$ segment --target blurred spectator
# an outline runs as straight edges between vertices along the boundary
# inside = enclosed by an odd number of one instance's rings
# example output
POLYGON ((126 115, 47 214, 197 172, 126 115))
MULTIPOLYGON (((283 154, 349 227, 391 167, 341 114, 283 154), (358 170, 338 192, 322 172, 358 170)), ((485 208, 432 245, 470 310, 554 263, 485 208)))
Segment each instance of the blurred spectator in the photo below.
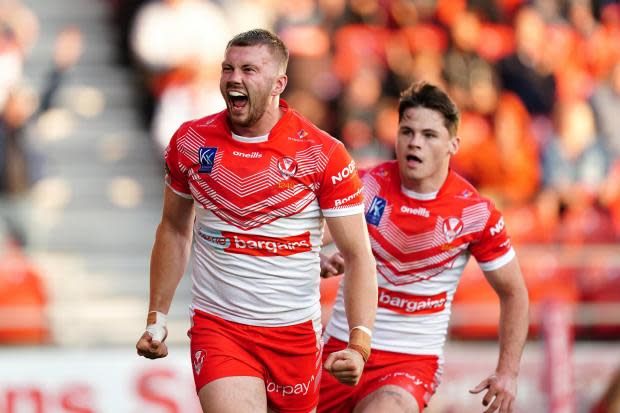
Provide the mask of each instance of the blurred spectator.
POLYGON ((0 66, 3 70, 0 70, 0 110, 4 107, 10 92, 19 82, 22 76, 22 67, 23 65, 22 52, 16 40, 11 28, 4 22, 0 20, 0 66))
POLYGON ((36 99, 28 89, 23 87, 13 87, 10 91, 6 102, 0 114, 0 193, 16 195, 26 192, 38 174, 36 169, 32 169, 33 148, 28 146, 24 132, 28 122, 51 107, 53 103, 53 99, 61 84, 65 74, 78 60, 82 50, 82 43, 81 32, 76 28, 67 28, 60 33, 56 42, 53 59, 54 65, 48 77, 47 82, 41 95, 40 105, 36 103, 36 99))
POLYGON ((613 227, 616 235, 616 239, 620 241, 620 158, 616 158, 615 162, 612 167, 610 172, 606 178, 601 190, 600 200, 602 205, 610 211, 613 227))
POLYGON ((28 7, 18 0, 0 0, 0 21, 6 26, 6 30, 10 31, 23 55, 26 55, 34 44, 38 36, 39 28, 39 23, 37 17, 28 7))
POLYGON ((146 70, 147 74, 152 75, 164 74, 189 62, 220 63, 226 43, 231 34, 228 27, 226 18, 220 6, 209 1, 193 0, 159 0, 144 4, 136 14, 131 33, 131 46, 139 64, 146 70))
POLYGON ((561 206, 561 224, 558 228, 557 233, 557 241, 564 244, 575 244, 580 245, 590 243, 594 243, 601 244, 613 242, 615 237, 611 217, 609 211, 602 208, 596 199, 582 187, 576 186, 573 189, 569 197, 564 197, 561 206))
POLYGON ((3 225, 0 230, 0 344, 40 344, 49 342, 49 329, 47 315, 47 296, 41 275, 37 269, 22 251, 18 234, 3 225))
POLYGON ((515 53, 501 60, 498 64, 498 69, 503 87, 514 92, 520 97, 530 114, 537 115, 548 115, 552 113, 556 92, 556 80, 552 72, 553 66, 545 57, 550 46, 547 40, 547 28, 539 12, 531 6, 525 6, 517 13, 514 24, 515 32, 515 53))
POLYGON ((608 80, 598 85, 592 97, 592 104, 597 122, 597 126, 606 148, 617 158, 620 157, 620 58, 610 73, 608 80))
POLYGON ((453 96, 458 107, 465 108, 471 106, 471 82, 482 72, 489 72, 489 63, 480 57, 476 50, 477 46, 482 43, 480 36, 481 30, 481 24, 476 14, 472 12, 463 12, 455 19, 451 28, 451 37, 452 43, 450 48, 445 55, 444 75, 449 87, 450 96, 453 96))
POLYGON ((562 199, 569 199, 578 187, 582 188, 589 194, 596 195, 607 173, 609 165, 609 159, 596 131, 594 115, 589 105, 583 101, 574 101, 559 104, 555 112, 556 135, 543 151, 543 159, 544 181, 545 186, 557 192, 562 199))
POLYGON ((22 72, 23 60, 34 43, 38 34, 38 20, 31 10, 22 4, 17 0, 0 0, 0 109, 1 111, 12 89, 18 85, 22 76, 22 72))
POLYGON ((459 151, 453 159, 452 166, 460 173, 475 182, 482 192, 492 197, 496 202, 507 203, 523 203, 531 200, 538 189, 541 173, 539 165, 537 144, 531 132, 529 114, 518 97, 511 92, 501 91, 492 68, 488 66, 473 73, 469 83, 469 109, 463 112, 459 134, 462 138, 459 151))
POLYGON ((163 91, 158 101, 153 120, 152 133, 161 154, 168 144, 172 135, 180 124, 190 119, 202 117, 206 113, 215 113, 225 109, 225 104, 219 89, 219 78, 220 66, 213 64, 201 64, 197 62, 193 64, 189 64, 183 68, 185 81, 175 83, 163 91))
POLYGON ((141 87, 144 91, 142 105, 142 110, 145 122, 153 128, 152 119, 158 100, 165 90, 181 78, 184 83, 184 72, 187 67, 195 64, 220 65, 226 43, 231 36, 229 25, 221 5, 205 0, 155 0, 139 6, 132 23, 129 42, 136 66, 140 71, 141 87))

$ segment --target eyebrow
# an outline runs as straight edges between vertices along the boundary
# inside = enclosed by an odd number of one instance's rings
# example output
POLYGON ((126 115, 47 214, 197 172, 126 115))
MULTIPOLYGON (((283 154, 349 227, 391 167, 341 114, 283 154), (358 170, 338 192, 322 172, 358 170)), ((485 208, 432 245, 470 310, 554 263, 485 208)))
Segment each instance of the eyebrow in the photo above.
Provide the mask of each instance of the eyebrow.
MULTIPOLYGON (((439 133, 439 131, 431 128, 426 128, 421 130, 422 133, 439 133)), ((409 126, 404 125, 399 127, 399 130, 413 130, 415 129, 409 126)))
MULTIPOLYGON (((254 68, 258 69, 259 67, 258 65, 251 63, 244 63, 238 66, 242 69, 247 68, 254 68)), ((234 65, 230 63, 225 61, 226 62, 222 62, 221 66, 224 67, 234 67, 234 65)))

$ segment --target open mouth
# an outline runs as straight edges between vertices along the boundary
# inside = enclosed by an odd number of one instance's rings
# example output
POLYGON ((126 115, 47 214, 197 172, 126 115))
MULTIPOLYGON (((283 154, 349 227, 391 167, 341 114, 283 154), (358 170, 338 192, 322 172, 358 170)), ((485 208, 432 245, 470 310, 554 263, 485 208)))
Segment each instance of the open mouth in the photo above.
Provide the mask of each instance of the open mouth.
POLYGON ((234 108, 238 109, 242 109, 243 108, 247 105, 248 101, 248 96, 241 92, 237 91, 229 91, 228 94, 228 98, 234 108))
POLYGON ((421 164, 422 162, 422 160, 418 157, 414 155, 407 155, 407 157, 406 158, 408 163, 421 164))

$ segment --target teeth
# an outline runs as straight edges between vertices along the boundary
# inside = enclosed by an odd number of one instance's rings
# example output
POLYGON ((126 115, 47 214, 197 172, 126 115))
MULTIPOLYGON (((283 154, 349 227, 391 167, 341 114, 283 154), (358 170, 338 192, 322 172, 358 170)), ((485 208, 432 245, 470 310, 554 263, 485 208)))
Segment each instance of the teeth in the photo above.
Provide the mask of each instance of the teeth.
POLYGON ((235 97, 244 97, 247 96, 242 93, 237 91, 230 91, 229 94, 230 96, 235 97))

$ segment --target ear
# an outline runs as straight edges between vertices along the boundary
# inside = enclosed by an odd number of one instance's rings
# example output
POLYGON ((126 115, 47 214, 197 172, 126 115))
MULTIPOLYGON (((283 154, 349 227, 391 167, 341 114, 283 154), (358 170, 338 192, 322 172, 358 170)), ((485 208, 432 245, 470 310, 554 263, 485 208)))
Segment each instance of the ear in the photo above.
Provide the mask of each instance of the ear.
POLYGON ((283 74, 277 76, 271 95, 273 96, 277 96, 282 94, 285 89, 286 85, 287 85, 288 79, 287 75, 283 74))
POLYGON ((453 156, 457 153, 460 146, 460 137, 455 135, 450 139, 449 148, 449 152, 451 156, 453 156))

